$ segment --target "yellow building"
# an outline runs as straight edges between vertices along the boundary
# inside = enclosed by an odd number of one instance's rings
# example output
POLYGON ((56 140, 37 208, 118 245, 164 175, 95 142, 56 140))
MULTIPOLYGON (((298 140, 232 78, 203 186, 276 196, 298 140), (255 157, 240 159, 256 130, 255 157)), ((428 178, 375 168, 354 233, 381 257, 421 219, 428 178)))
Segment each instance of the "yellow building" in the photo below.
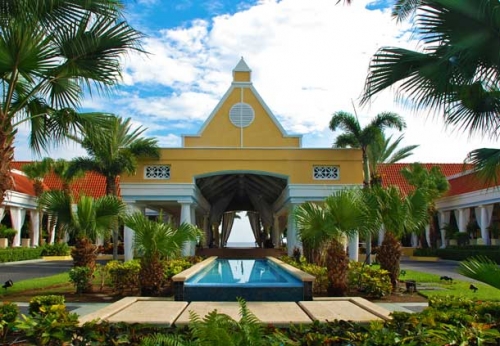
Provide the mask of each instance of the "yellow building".
MULTIPOLYGON (((196 224, 207 233, 204 246, 223 247, 227 241, 236 211, 247 211, 254 235, 258 241, 263 229, 272 240, 273 244, 278 245, 281 234, 286 228, 288 251, 290 255, 296 245, 300 247, 292 215, 294 207, 308 201, 321 201, 334 191, 342 188, 362 185, 363 176, 361 151, 356 149, 301 148, 301 136, 288 135, 253 86, 250 69, 242 58, 233 71, 233 82, 218 104, 206 120, 198 134, 183 136, 182 148, 162 148, 160 160, 141 161, 136 175, 122 177, 120 182, 122 197, 132 210, 161 210, 173 222, 187 222, 196 224), (222 224, 222 233, 212 232, 222 224)), ((125 229, 126 259, 131 258, 132 230, 125 229)), ((184 248, 185 255, 194 254, 194 244, 184 248)))

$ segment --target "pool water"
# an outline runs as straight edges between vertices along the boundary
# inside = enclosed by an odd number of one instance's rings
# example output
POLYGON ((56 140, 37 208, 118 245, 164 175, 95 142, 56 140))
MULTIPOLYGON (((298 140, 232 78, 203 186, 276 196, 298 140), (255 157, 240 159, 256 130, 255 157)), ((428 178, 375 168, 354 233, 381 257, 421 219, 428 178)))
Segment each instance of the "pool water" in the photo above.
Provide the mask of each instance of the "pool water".
POLYGON ((182 300, 189 301, 236 301, 239 297, 248 301, 300 301, 305 300, 304 282, 283 269, 280 265, 266 259, 218 259, 183 282, 182 300))
POLYGON ((302 287, 302 282, 298 279, 287 272, 274 263, 263 259, 217 259, 212 265, 199 272, 185 282, 185 286, 251 286, 256 287, 260 286, 265 287, 302 287))

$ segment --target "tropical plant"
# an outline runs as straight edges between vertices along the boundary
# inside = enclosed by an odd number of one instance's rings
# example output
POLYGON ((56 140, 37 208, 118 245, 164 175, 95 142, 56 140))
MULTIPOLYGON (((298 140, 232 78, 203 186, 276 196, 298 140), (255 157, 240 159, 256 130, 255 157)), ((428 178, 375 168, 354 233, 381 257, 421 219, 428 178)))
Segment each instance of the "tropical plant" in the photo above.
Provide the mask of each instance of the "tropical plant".
MULTIPOLYGON (((111 195, 118 196, 117 181, 118 177, 123 174, 134 174, 137 168, 137 159, 146 157, 155 158, 159 158, 159 149, 156 139, 141 137, 146 129, 141 127, 133 129, 130 117, 124 121, 121 117, 109 116, 109 131, 96 132, 90 128, 83 132, 81 137, 72 136, 71 138, 80 143, 90 156, 86 157, 78 157, 73 159, 70 164, 69 171, 70 176, 74 173, 85 171, 92 171, 100 174, 105 177, 106 185, 106 194, 111 195)), ((113 259, 117 259, 118 251, 118 227, 113 228, 113 259)))
POLYGON ((392 135, 386 138, 383 132, 380 132, 374 141, 367 147, 367 155, 370 173, 370 185, 381 185, 382 182, 378 167, 382 163, 390 164, 398 162, 412 155, 414 150, 419 146, 417 145, 411 145, 400 148, 398 147, 404 138, 403 134, 391 143, 392 135))
POLYGON ((394 291, 397 287, 397 281, 399 277, 400 271, 401 245, 399 240, 402 235, 416 231, 424 227, 428 220, 428 204, 424 193, 418 190, 405 195, 395 186, 390 186, 386 188, 376 187, 364 191, 365 202, 368 208, 373 211, 372 217, 376 217, 378 224, 384 225, 385 231, 384 239, 377 253, 377 259, 381 267, 389 272, 394 291))
POLYGON ((121 78, 120 61, 123 54, 133 50, 140 51, 139 41, 142 35, 127 24, 121 14, 122 5, 120 1, 108 0, 90 0, 83 2, 75 0, 49 0, 43 1, 21 0, 1 0, 0 5, 0 72, 1 95, 0 106, 0 205, 3 201, 5 191, 12 189, 11 165, 14 155, 14 142, 19 126, 26 122, 30 130, 27 143, 37 153, 49 148, 50 144, 58 144, 67 140, 66 135, 78 133, 84 126, 101 126, 103 117, 93 113, 79 113, 75 111, 87 91, 100 93, 110 91, 121 78))
POLYGON ((164 271, 162 260, 179 256, 184 243, 190 241, 195 241, 203 236, 203 232, 193 225, 186 223, 182 223, 177 229, 170 223, 165 223, 158 221, 151 220, 141 212, 136 212, 125 217, 124 220, 125 225, 134 231, 134 249, 141 260, 141 268, 139 272, 139 280, 141 291, 141 295, 147 296, 160 294, 160 290, 164 282, 164 271))
MULTIPOLYGON (((371 177, 367 151, 368 146, 376 141, 382 131, 387 128, 395 128, 400 131, 407 126, 402 117, 395 113, 387 112, 377 114, 375 118, 366 126, 362 128, 357 117, 347 112, 340 111, 335 113, 331 118, 329 126, 332 131, 339 129, 344 132, 335 138, 334 147, 344 148, 349 147, 356 148, 360 148, 362 151, 364 177, 364 186, 369 187, 371 177)), ((371 254, 371 234, 368 232, 366 240, 367 263, 371 265, 371 257, 368 255, 371 254)))
MULTIPOLYGON (((444 116, 445 124, 456 126, 473 134, 497 136, 499 127, 498 114, 500 110, 500 92, 498 88, 498 75, 500 71, 500 39, 496 33, 500 30, 500 3, 495 0, 467 0, 459 1, 437 0, 399 0, 394 7, 393 15, 400 20, 415 15, 413 22, 415 36, 420 40, 423 51, 416 51, 395 47, 383 47, 376 52, 371 61, 362 99, 363 104, 383 90, 396 85, 399 100, 417 109, 430 109, 444 116)), ((500 149, 482 148, 470 152, 467 159, 490 180, 496 179, 500 162, 500 149)))
POLYGON ((477 280, 488 284, 499 289, 500 289, 500 268, 497 263, 488 258, 484 256, 475 256, 463 261, 459 264, 458 272, 463 275, 477 280))
POLYGON ((39 202, 48 214, 56 218, 62 230, 75 238, 75 246, 71 253, 73 258, 75 267, 81 266, 90 268, 92 274, 95 268, 96 252, 97 248, 94 243, 98 235, 107 233, 118 222, 118 218, 125 213, 125 204, 115 196, 104 196, 97 199, 82 195, 76 204, 76 210, 73 209, 73 197, 61 191, 46 191, 39 199, 39 202))
MULTIPOLYGON (((408 183, 416 189, 423 193, 426 199, 428 207, 428 221, 430 238, 434 237, 436 233, 435 228, 434 218, 436 214, 436 200, 443 196, 449 189, 449 183, 445 175, 441 171, 440 166, 432 166, 429 170, 419 163, 413 163, 401 170, 402 175, 408 183)), ((421 244, 427 244, 423 240, 421 244)), ((425 235, 422 240, 426 239, 425 235)), ((428 246, 433 245, 429 243, 428 246)))
POLYGON ((240 320, 236 321, 227 315, 219 313, 215 310, 202 317, 190 310, 190 319, 189 328, 191 336, 161 334, 157 333, 142 339, 141 346, 192 345, 208 346, 217 345, 237 346, 252 345, 295 345, 292 341, 279 332, 267 333, 261 322, 257 318, 248 308, 244 300, 239 299, 240 311, 240 320))
POLYGON ((357 232, 367 233, 375 230, 375 226, 363 200, 361 191, 356 189, 338 191, 326 198, 322 205, 308 202, 297 208, 294 215, 304 249, 314 249, 313 256, 315 263, 321 265, 326 264, 329 283, 327 291, 329 295, 343 296, 347 289, 347 273, 349 261, 341 241, 341 237, 350 237, 355 236, 357 232), (322 253, 324 248, 326 255, 322 253))

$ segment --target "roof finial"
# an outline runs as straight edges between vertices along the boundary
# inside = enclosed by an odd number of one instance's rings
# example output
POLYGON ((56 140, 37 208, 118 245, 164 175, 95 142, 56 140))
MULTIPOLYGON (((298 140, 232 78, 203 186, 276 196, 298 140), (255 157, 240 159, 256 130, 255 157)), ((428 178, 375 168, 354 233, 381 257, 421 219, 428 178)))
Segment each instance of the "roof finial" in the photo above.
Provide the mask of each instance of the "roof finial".
POLYGON ((251 70, 246 63, 243 57, 243 55, 240 60, 236 66, 233 70, 233 72, 251 72, 251 70))

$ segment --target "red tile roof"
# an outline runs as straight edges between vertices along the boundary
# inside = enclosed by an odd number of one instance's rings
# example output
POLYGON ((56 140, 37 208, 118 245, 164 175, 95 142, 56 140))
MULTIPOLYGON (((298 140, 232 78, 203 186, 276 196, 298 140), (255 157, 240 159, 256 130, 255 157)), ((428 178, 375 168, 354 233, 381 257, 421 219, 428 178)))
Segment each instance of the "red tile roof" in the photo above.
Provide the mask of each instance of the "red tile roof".
MULTIPOLYGON (((84 177, 75 179, 75 181, 69 185, 75 196, 85 195, 97 198, 106 195, 105 186, 106 186, 105 177, 94 172, 86 172, 84 177)), ((62 189, 62 181, 54 174, 50 174, 44 179, 44 183, 50 190, 58 190, 62 189)), ((23 165, 32 163, 28 161, 16 161, 11 163, 11 168, 21 170, 23 165)), ((119 179, 116 180, 119 187, 119 179)), ((118 194, 120 194, 120 190, 118 188, 118 194)))
POLYGON ((17 192, 26 194, 32 196, 36 196, 36 195, 33 183, 27 176, 20 174, 16 172, 10 172, 12 173, 13 183, 14 190, 17 192))
POLYGON ((499 185, 498 180, 496 184, 494 181, 487 182, 482 178, 477 176, 477 173, 471 172, 465 175, 453 178, 449 180, 451 186, 448 192, 447 196, 452 196, 466 193, 484 189, 491 188, 495 187, 499 185))
MULTIPOLYGON (((411 163, 396 163, 392 164, 383 164, 379 165, 379 173, 381 174, 382 182, 383 186, 395 185, 399 186, 402 192, 407 193, 412 191, 413 187, 409 185, 400 172, 403 168, 408 167, 411 163)), ((463 163, 422 163, 428 171, 432 166, 439 166, 444 175, 448 177, 457 174, 462 173, 466 170, 471 168, 471 165, 465 165, 465 167, 463 163)), ((451 180, 449 184, 452 184, 451 180)))

